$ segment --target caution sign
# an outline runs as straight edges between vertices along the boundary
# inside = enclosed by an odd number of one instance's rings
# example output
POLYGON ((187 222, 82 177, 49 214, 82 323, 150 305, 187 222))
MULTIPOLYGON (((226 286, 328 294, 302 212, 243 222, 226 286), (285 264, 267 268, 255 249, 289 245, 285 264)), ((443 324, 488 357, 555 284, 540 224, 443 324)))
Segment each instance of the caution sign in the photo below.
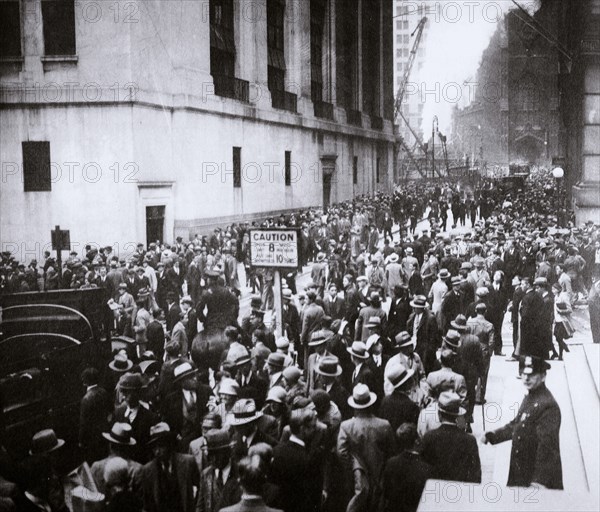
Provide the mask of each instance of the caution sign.
POLYGON ((249 231, 250 239, 250 262, 252 266, 259 267, 297 268, 299 264, 299 234, 297 230, 293 229, 253 229, 249 231))

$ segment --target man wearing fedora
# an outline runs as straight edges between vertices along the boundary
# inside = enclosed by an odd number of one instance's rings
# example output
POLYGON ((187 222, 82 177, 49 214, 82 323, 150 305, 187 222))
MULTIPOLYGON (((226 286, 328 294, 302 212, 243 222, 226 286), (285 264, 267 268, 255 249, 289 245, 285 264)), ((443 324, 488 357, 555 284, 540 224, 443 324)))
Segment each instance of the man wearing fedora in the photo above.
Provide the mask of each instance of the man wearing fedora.
POLYGON ((240 350, 236 350, 234 354, 229 351, 228 358, 235 355, 235 359, 231 361, 231 371, 240 388, 240 394, 248 398, 252 398, 256 403, 259 408, 263 407, 269 385, 268 380, 259 374, 254 367, 252 358, 249 352, 243 346, 240 350))
POLYGON ((460 396, 452 391, 443 391, 438 398, 438 413, 441 424, 439 428, 430 431, 425 434, 422 441, 423 447, 422 452, 424 461, 432 466, 433 477, 437 479, 465 482, 481 483, 481 466, 477 443, 474 437, 460 429, 456 424, 458 417, 466 414, 466 410, 461 406, 463 400, 460 396))
POLYGON ((441 317, 440 315, 441 322, 440 327, 442 332, 446 332, 450 327, 450 322, 454 320, 458 314, 465 314, 467 304, 465 304, 462 292, 462 278, 459 276, 455 276, 451 278, 452 289, 447 292, 442 301, 441 310, 440 309, 441 317))
POLYGON ((328 336, 328 332, 323 329, 315 330, 311 335, 310 341, 308 344, 308 349, 312 352, 307 359, 305 372, 306 376, 307 390, 309 394, 315 389, 316 377, 317 377, 316 370, 322 358, 333 355, 327 350, 327 342, 330 336, 328 336))
POLYGON ((407 323, 407 330, 416 342, 416 351, 420 357, 424 365, 426 372, 432 371, 436 365, 435 360, 435 355, 441 341, 437 321, 435 316, 427 307, 426 296, 419 295, 414 297, 410 304, 413 309, 407 323))
POLYGON ((277 352, 273 352, 268 355, 266 362, 266 370, 268 375, 269 381, 269 389, 274 387, 283 385, 283 377, 282 373, 286 363, 286 357, 283 353, 277 352))
POLYGON ((512 439, 512 443, 508 486, 528 487, 532 485, 542 486, 551 489, 563 489, 562 468, 559 438, 561 419, 560 409, 552 394, 545 385, 546 371, 552 367, 541 358, 533 356, 522 356, 519 360, 520 376, 527 393, 514 420, 499 429, 483 434, 482 442, 496 444, 512 439))
POLYGON ((143 377, 139 374, 129 373, 125 373, 120 379, 117 385, 124 398, 124 402, 115 408, 114 417, 115 422, 131 424, 132 430, 132 436, 137 442, 136 446, 133 451, 132 457, 138 462, 143 463, 147 461, 146 444, 149 438, 151 426, 156 423, 157 419, 156 415, 142 404, 140 402, 143 389, 145 385, 143 377))
POLYGON ((323 252, 319 252, 317 255, 316 260, 312 267, 311 272, 311 278, 313 282, 317 284, 317 293, 319 297, 323 297, 324 288, 327 281, 328 267, 326 260, 326 254, 323 252))
POLYGON ((387 420, 376 417, 373 411, 377 396, 364 384, 359 384, 354 387, 352 395, 348 399, 348 404, 354 411, 354 417, 341 423, 337 441, 337 452, 346 470, 346 485, 351 486, 354 482, 354 494, 348 506, 350 511, 352 505, 362 504, 364 510, 375 510, 380 494, 379 484, 386 461, 395 453, 396 444, 393 430, 387 420), (359 469, 360 479, 356 479, 356 471, 359 469))
MULTIPOLYGON (((443 348, 440 355, 441 369, 429 373, 427 377, 427 383, 430 389, 449 390, 459 395, 463 401, 463 405, 467 405, 465 401, 467 397, 467 388, 464 376, 456 372, 452 369, 458 356, 458 354, 447 348, 443 348)), ((457 338, 458 343, 461 338, 457 338)))
POLYGON ((361 383, 366 385, 375 391, 377 387, 377 381, 376 376, 370 364, 369 365, 370 356, 365 343, 356 340, 347 350, 351 357, 352 362, 354 365, 354 369, 352 373, 350 384, 352 389, 358 384, 361 383))
POLYGON ((165 423, 159 423, 151 427, 148 444, 153 454, 153 459, 142 467, 140 474, 141 488, 145 512, 179 511, 186 512, 194 512, 196 509, 197 499, 194 493, 199 481, 198 470, 193 456, 175 452, 176 441, 174 433, 170 431, 169 425, 165 423))
POLYGON ((245 398, 237 401, 234 405, 232 410, 233 416, 231 423, 234 432, 233 436, 234 454, 234 458, 238 460, 247 455, 249 448, 259 443, 266 443, 272 446, 276 445, 277 441, 259 429, 258 420, 262 417, 263 413, 257 409, 256 402, 252 399, 245 398))
POLYGON ((548 355, 547 345, 544 339, 545 334, 542 313, 544 306, 543 298, 537 293, 532 285, 530 278, 522 278, 521 285, 526 294, 521 298, 520 313, 520 328, 521 334, 520 338, 519 355, 530 355, 546 359, 548 355))
POLYGON ((133 449, 136 445, 136 440, 132 437, 133 432, 130 424, 117 422, 112 425, 110 432, 103 432, 102 436, 108 443, 109 455, 105 458, 94 462, 91 466, 91 473, 95 483, 99 491, 106 494, 107 486, 104 476, 106 465, 110 460, 118 457, 126 461, 128 469, 128 473, 134 490, 138 490, 139 483, 139 475, 142 465, 131 458, 133 449))
POLYGON ((207 432, 205 436, 208 465, 202 472, 200 480, 197 512, 216 512, 239 501, 241 497, 241 493, 238 482, 236 465, 232 464, 232 444, 229 429, 216 429, 207 432))
POLYGON ((401 364, 393 367, 386 377, 393 389, 392 393, 381 400, 381 404, 379 410, 379 417, 388 420, 394 431, 404 423, 410 423, 417 424, 420 408, 409 398, 408 393, 411 389, 413 384, 412 379, 414 374, 414 370, 408 368, 401 364))
POLYGON ((328 393, 330 398, 337 406, 344 420, 351 416, 351 411, 347 401, 349 396, 348 392, 341 382, 340 377, 342 374, 342 368, 339 363, 339 359, 335 356, 326 356, 321 359, 315 371, 317 375, 315 388, 323 390, 328 393))
POLYGON ((323 301, 324 303, 324 310, 327 316, 329 316, 334 320, 338 319, 342 319, 344 315, 344 300, 338 295, 338 291, 337 286, 335 282, 331 282, 327 287, 328 292, 325 296, 323 301))
POLYGON ((409 289, 404 285, 396 285, 393 290, 393 293, 388 314, 387 329, 387 337, 393 339, 399 332, 407 330, 406 329, 407 322, 411 312, 411 308, 409 302, 409 289))
POLYGON ((172 382, 176 390, 169 394, 164 401, 162 414, 169 425, 179 444, 185 451, 191 441, 201 435, 201 425, 202 419, 207 411, 207 405, 212 393, 210 386, 199 382, 196 369, 191 362, 185 361, 174 368, 172 382))

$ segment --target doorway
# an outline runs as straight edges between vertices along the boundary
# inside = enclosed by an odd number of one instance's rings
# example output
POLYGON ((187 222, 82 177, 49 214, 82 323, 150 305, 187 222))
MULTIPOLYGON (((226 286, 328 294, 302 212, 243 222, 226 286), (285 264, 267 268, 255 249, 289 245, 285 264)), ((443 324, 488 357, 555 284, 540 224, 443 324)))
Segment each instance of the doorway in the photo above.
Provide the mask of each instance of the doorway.
POLYGON ((165 205, 161 205, 157 206, 146 206, 146 235, 147 245, 153 242, 163 242, 164 231, 165 209, 165 205))
POLYGON ((330 204, 331 194, 331 190, 332 174, 327 174, 323 173, 323 207, 324 209, 328 208, 330 204))

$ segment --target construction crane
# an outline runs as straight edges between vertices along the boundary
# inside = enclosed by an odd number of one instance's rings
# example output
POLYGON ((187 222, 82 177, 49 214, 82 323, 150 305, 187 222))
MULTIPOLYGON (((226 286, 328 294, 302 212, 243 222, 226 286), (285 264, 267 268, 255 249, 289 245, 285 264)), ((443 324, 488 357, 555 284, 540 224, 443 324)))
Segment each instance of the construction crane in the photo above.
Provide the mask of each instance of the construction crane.
MULTIPOLYGON (((419 22, 417 26, 410 36, 416 36, 409 55, 409 59, 405 67, 404 74, 396 96, 394 112, 394 122, 396 125, 400 117, 415 139, 420 149, 427 155, 427 150, 419 138, 402 112, 402 104, 408 82, 410 75, 421 39, 424 28, 427 21, 427 17, 423 17, 419 22)), ((416 157, 413 151, 403 138, 399 136, 399 143, 406 153, 409 159, 422 177, 426 178, 426 172, 422 170, 416 157)))

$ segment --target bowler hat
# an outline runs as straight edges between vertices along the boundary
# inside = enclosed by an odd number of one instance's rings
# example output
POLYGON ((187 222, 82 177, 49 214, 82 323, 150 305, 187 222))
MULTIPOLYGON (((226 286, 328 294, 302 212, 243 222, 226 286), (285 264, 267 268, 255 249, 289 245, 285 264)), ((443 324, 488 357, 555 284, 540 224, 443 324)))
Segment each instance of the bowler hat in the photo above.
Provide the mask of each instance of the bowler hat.
POLYGON ((273 367, 279 368, 283 368, 285 364, 285 355, 281 353, 277 352, 273 352, 271 353, 270 353, 267 359, 267 364, 273 367))
POLYGON ((303 373, 295 366, 289 366, 283 370, 282 374, 286 381, 289 385, 293 385, 297 383, 303 373))
POLYGON ((110 432, 103 432, 102 435, 105 439, 114 444, 128 446, 132 446, 136 444, 136 440, 132 436, 132 426, 128 423, 123 423, 117 422, 113 424, 110 432))
POLYGON ((159 443, 171 443, 176 439, 168 424, 164 422, 162 422, 155 425, 150 428, 150 437, 146 445, 153 445, 159 443))
POLYGON ((459 332, 467 332, 469 329, 467 325, 467 319, 465 315, 459 314, 454 320, 450 322, 451 327, 455 330, 459 332))
POLYGON ((45 429, 38 432, 32 437, 30 455, 43 454, 52 452, 64 446, 65 442, 63 439, 59 439, 53 429, 45 429))
POLYGON ((353 391, 352 396, 347 399, 348 403, 352 408, 357 409, 364 409, 369 407, 375 403, 377 399, 377 395, 373 392, 370 391, 367 385, 360 383, 354 387, 353 391))
POLYGON ((273 386, 268 392, 266 399, 267 402, 285 403, 287 398, 287 392, 283 387, 279 386, 273 386))

